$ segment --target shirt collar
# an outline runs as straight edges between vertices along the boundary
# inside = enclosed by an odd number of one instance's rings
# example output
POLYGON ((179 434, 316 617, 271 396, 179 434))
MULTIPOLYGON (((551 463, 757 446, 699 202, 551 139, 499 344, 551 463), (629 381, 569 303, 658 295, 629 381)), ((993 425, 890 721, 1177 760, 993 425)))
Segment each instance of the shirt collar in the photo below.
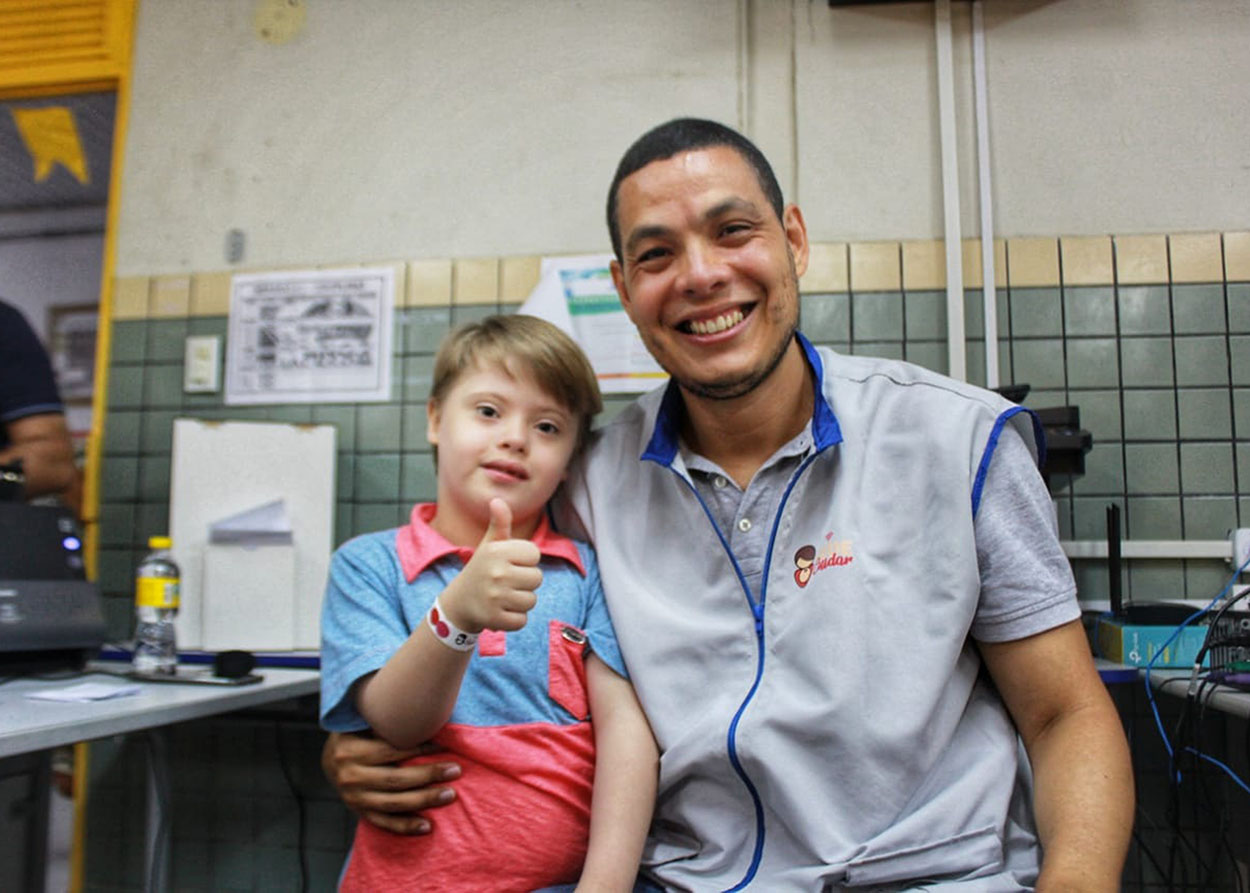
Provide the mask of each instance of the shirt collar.
MULTIPOLYGON (((685 408, 677 382, 671 379, 666 387, 656 418, 651 438, 640 459, 655 461, 663 465, 670 465, 678 452, 680 423, 685 408)), ((811 431, 815 446, 818 451, 842 441, 840 426, 823 390, 823 364, 817 351, 801 332, 796 332, 795 336, 801 346, 813 380, 815 397, 811 425, 811 431)))
MULTIPOLYGON (((409 524, 397 529, 396 546, 405 579, 410 583, 424 570, 436 561, 449 555, 457 555, 465 564, 473 556, 474 548, 455 546, 429 525, 436 513, 436 503, 419 503, 413 507, 409 524)), ((538 546, 542 555, 565 560, 572 565, 585 577, 586 572, 581 556, 574 541, 552 530, 544 512, 530 540, 538 546)))

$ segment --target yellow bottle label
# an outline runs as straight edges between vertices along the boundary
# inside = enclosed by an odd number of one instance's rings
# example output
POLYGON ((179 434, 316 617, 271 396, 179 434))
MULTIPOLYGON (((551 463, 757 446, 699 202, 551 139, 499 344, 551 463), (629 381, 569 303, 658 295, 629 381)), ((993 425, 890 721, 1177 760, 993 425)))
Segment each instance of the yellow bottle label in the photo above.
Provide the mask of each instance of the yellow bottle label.
POLYGON ((178 578, 162 577, 146 577, 136 579, 136 604, 140 606, 159 608, 178 608, 179 602, 180 582, 178 578))

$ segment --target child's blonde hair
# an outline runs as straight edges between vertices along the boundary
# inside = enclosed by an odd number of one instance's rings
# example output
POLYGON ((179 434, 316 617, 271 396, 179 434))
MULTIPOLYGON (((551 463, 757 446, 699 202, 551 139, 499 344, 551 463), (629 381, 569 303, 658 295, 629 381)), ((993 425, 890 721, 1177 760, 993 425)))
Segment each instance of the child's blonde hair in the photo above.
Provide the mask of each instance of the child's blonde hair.
POLYGON ((491 315, 457 328, 445 338, 436 354, 430 400, 439 404, 464 371, 493 364, 503 367, 509 374, 529 376, 549 396, 578 416, 579 428, 575 453, 581 451, 588 438, 593 418, 602 410, 602 401, 595 373, 585 355, 572 338, 551 323, 537 317, 522 314, 491 315))

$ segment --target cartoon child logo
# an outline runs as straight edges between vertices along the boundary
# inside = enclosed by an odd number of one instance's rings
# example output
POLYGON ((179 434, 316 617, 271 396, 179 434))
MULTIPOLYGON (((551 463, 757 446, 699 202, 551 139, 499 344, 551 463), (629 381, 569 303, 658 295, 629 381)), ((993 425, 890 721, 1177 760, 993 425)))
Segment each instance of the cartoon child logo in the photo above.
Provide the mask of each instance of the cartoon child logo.
POLYGON ((817 553, 815 546, 809 544, 801 547, 795 552, 794 561, 796 568, 794 575, 797 585, 801 588, 805 587, 813 574, 813 567, 817 553))

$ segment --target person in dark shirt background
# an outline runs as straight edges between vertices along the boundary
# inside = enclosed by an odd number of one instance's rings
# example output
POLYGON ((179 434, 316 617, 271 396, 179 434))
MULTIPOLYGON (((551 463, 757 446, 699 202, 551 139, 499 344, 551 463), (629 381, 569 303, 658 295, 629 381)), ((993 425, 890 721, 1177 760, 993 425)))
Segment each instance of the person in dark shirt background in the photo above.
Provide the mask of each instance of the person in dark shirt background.
POLYGON ((75 487, 78 474, 74 459, 74 452, 48 354, 24 317, 15 307, 0 300, 0 465, 10 465, 19 459, 25 476, 25 498, 63 494, 75 487))

